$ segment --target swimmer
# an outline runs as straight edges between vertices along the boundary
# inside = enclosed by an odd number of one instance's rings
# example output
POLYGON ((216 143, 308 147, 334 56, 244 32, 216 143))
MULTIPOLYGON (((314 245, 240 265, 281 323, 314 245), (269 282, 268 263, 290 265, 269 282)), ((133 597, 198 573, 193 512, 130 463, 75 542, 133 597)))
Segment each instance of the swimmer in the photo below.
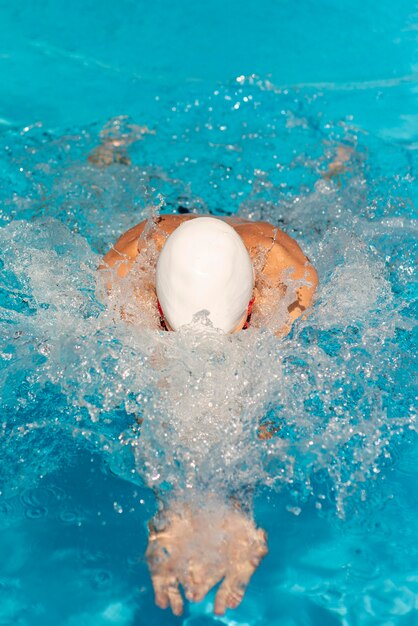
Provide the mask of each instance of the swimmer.
POLYGON ((213 325, 227 333, 237 333, 262 317, 273 292, 284 296, 291 282, 302 283, 295 291, 293 300, 289 303, 286 318, 282 326, 274 329, 278 337, 288 333, 293 322, 310 307, 318 282, 317 272, 294 239, 276 227, 266 222, 254 222, 236 217, 218 218, 190 215, 162 215, 156 218, 153 228, 148 221, 143 221, 123 234, 104 258, 100 268, 107 271, 107 287, 110 291, 115 280, 124 279, 132 269, 138 256, 152 246, 156 249, 155 285, 150 284, 138 294, 135 304, 140 316, 142 308, 152 307, 158 312, 157 327, 177 331, 180 326, 191 323, 194 315, 201 310, 209 310, 213 325), (253 267, 261 257, 264 266, 256 279, 253 267))
MULTIPOLYGON (((204 309, 214 328, 227 334, 242 332, 253 324, 258 326, 273 292, 285 299, 288 288, 292 295, 282 324, 274 330, 278 337, 287 334, 295 320, 309 311, 318 282, 317 272, 294 239, 267 222, 254 222, 236 217, 218 218, 191 214, 187 215, 162 215, 140 223, 123 234, 104 258, 100 268, 105 274, 106 287, 110 293, 118 281, 138 278, 137 271, 144 271, 156 281, 136 291, 134 306, 140 315, 150 307, 155 311, 155 328, 171 332, 189 324, 192 333, 194 316, 204 309), (139 256, 150 248, 154 249, 155 268, 134 267, 139 256), (257 273, 253 269, 261 257, 263 262, 257 273), (290 290, 292 281, 299 286, 290 290), (268 291, 263 288, 264 282, 269 285, 268 291)), ((200 601, 213 586, 222 580, 215 599, 215 613, 221 615, 229 608, 238 607, 250 578, 267 551, 265 533, 235 504, 216 503, 214 494, 207 494, 204 506, 173 503, 160 513, 151 525, 147 555, 157 605, 162 608, 170 606, 174 614, 179 615, 183 612, 182 585, 188 600, 200 601)), ((259 439, 269 439, 277 430, 268 423, 258 427, 259 439)))

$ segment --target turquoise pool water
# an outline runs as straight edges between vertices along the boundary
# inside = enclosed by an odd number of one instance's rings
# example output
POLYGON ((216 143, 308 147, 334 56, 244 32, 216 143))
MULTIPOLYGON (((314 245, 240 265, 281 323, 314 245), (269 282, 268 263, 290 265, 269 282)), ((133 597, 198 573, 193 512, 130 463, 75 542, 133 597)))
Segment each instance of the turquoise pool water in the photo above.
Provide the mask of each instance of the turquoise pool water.
POLYGON ((246 2, 211 3, 74 2, 0 3, 0 187, 2 439, 0 519, 1 530, 0 624, 23 626, 130 626, 154 624, 284 626, 409 626, 418 624, 416 387, 415 272, 416 237, 418 108, 417 7, 413 2, 324 2, 246 2), (96 289, 96 268, 101 256, 121 232, 148 216, 150 205, 166 212, 195 211, 267 219, 298 239, 319 272, 321 284, 313 315, 297 324, 288 338, 279 342, 267 330, 253 329, 234 341, 201 344, 190 338, 152 333, 117 322, 96 289), (188 604, 181 619, 156 608, 144 558, 148 521, 155 512, 155 497, 147 484, 166 492, 192 484, 194 490, 240 493, 248 486, 253 490, 255 519, 269 534, 269 554, 253 578, 241 607, 215 619, 212 594, 200 604, 188 604), (131 165, 115 164, 100 170, 86 161, 106 123, 114 134, 129 136, 131 165), (261 443, 254 437, 254 424, 263 416, 281 423, 280 437, 261 443), (324 174, 342 145, 349 157, 342 172, 331 181, 324 174), (209 443, 192 450, 188 436, 203 422, 209 443), (161 393, 161 375, 177 384, 176 393, 161 393), (135 428, 137 416, 145 418, 141 436, 135 428), (171 417, 170 442, 165 437, 167 414, 171 417), (238 438, 236 419, 247 428, 238 438))

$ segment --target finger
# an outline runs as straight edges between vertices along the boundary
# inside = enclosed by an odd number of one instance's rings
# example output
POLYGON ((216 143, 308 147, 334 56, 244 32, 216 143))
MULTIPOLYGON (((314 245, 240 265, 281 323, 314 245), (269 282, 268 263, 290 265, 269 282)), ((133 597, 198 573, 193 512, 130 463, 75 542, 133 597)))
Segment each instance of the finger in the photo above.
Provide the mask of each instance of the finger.
POLYGON ((224 587, 224 582, 222 584, 217 593, 216 593, 214 605, 214 611, 215 615, 222 616, 225 614, 227 607, 227 599, 228 591, 226 587, 224 587))
POLYGON ((174 615, 181 615, 183 608, 183 601, 179 591, 178 584, 174 576, 153 575, 152 578, 152 582, 155 594, 155 603, 159 608, 166 609, 169 605, 174 615))
POLYGON ((207 579, 203 581, 198 583, 187 580, 184 585, 187 599, 194 602, 199 602, 205 597, 212 587, 216 585, 223 576, 222 575, 208 577, 207 579))
POLYGON ((244 594, 245 588, 238 587, 227 578, 224 581, 218 591, 215 598, 214 609, 215 615, 223 616, 228 608, 236 608, 242 600, 244 594))
POLYGON ((171 609, 174 615, 179 616, 183 613, 183 600, 178 587, 177 583, 171 583, 168 589, 168 596, 171 609))
POLYGON ((152 582, 154 590, 155 598, 155 604, 160 608, 165 610, 168 606, 169 602, 169 598, 166 586, 165 579, 160 576, 152 576, 152 582))
POLYGON ((202 601, 203 599, 215 585, 219 582, 219 578, 213 578, 209 579, 199 587, 194 589, 194 594, 193 601, 198 602, 202 601))
POLYGON ((216 615, 223 615, 227 608, 236 608, 242 601, 246 588, 251 577, 258 565, 260 559, 255 558, 250 561, 247 561, 235 568, 231 573, 227 575, 216 594, 214 610, 216 615))
POLYGON ((252 559, 252 563, 257 567, 262 559, 268 554, 267 533, 263 529, 259 528, 257 531, 257 544, 255 550, 255 558, 252 559))
POLYGON ((188 567, 183 580, 181 581, 186 593, 186 596, 189 601, 199 602, 204 598, 211 588, 219 582, 225 576, 225 568, 214 563, 212 564, 204 563, 199 560, 191 559, 188 564, 188 567))

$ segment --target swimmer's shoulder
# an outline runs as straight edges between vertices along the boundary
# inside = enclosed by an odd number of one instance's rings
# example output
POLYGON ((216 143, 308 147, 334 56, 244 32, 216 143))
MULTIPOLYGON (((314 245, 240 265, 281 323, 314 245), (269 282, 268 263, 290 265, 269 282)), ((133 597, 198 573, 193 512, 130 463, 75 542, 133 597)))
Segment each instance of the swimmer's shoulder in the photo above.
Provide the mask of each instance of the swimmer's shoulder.
MULTIPOLYGON (((304 281, 296 288, 295 301, 288 307, 289 315, 289 320, 283 327, 278 329, 276 335, 281 336, 289 331, 292 323, 309 309, 313 302, 314 296, 319 283, 318 273, 295 239, 278 228, 267 222, 248 223, 235 226, 251 255, 254 246, 268 250, 261 272, 268 280, 271 285, 288 285, 289 281, 304 281)), ((263 298, 262 293, 257 296, 263 298)))
MULTIPOLYGON (((309 262, 296 241, 277 227, 265 221, 259 221, 255 222, 238 217, 220 218, 233 227, 240 236, 251 255, 262 247, 269 251, 269 261, 265 267, 274 272, 290 264, 302 266, 309 262)), ((167 238, 172 232, 184 222, 203 216, 198 214, 181 215, 175 214, 162 214, 152 220, 144 220, 124 233, 105 256, 101 267, 114 267, 116 263, 120 263, 119 275, 125 275, 140 251, 152 240, 160 252, 167 238)))
MULTIPOLYGON (((234 228, 241 237, 251 256, 255 254, 262 248, 267 249, 271 259, 266 268, 271 267, 271 271, 274 272, 292 265, 298 268, 309 264, 309 260, 304 254, 296 240, 277 227, 265 221, 252 221, 236 216, 220 218, 234 228)), ((191 214, 189 215, 164 215, 159 217, 159 227, 167 236, 173 232, 182 222, 205 215, 191 214)))
POLYGON ((294 239, 279 228, 267 222, 263 221, 252 222, 238 218, 228 218, 227 220, 235 229, 242 238, 247 249, 262 248, 268 249, 272 255, 286 260, 291 258, 297 263, 305 263, 307 259, 295 239, 294 239))
POLYGON ((138 242, 143 232, 146 225, 146 221, 143 221, 127 231, 120 237, 104 257, 98 269, 112 268, 119 263, 118 274, 121 276, 125 276, 129 270, 138 253, 138 242))
POLYGON ((241 237, 251 256, 256 256, 260 248, 267 250, 267 255, 262 272, 272 280, 280 280, 286 271, 291 270, 291 278, 299 278, 305 275, 315 289, 318 284, 318 274, 308 258, 304 253, 296 240, 274 225, 263 221, 253 222, 236 219, 229 221, 241 237))
POLYGON ((147 247, 151 241, 156 245, 158 250, 162 248, 168 236, 184 221, 197 216, 193 215, 161 215, 151 220, 144 220, 139 223, 122 234, 106 255, 104 257, 99 269, 108 268, 112 268, 119 263, 118 273, 121 277, 126 275, 140 251, 147 247))

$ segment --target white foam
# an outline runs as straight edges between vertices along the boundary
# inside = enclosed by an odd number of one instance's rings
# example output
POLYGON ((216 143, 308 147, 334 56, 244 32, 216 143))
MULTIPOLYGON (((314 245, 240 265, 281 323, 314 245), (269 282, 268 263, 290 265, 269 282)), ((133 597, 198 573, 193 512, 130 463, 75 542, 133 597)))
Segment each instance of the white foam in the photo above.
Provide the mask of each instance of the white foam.
MULTIPOLYGON (((30 219, 12 222, 0 231, 0 244, 5 265, 1 278, 6 302, 2 310, 3 358, 7 366, 8 387, 3 404, 16 416, 3 427, 4 467, 13 477, 12 460, 26 455, 29 459, 22 471, 37 475, 65 457, 67 448, 49 434, 63 432, 104 452, 115 470, 132 480, 144 480, 152 486, 176 490, 212 490, 222 494, 239 492, 260 484, 280 488, 287 485, 301 494, 323 493, 315 481, 327 475, 341 512, 346 497, 380 470, 399 434, 416 425, 405 405, 394 418, 379 380, 394 380, 400 364, 397 329, 410 328, 392 291, 382 249, 391 260, 395 254, 385 242, 411 233, 411 221, 386 214, 372 218, 377 208, 369 204, 361 158, 352 163, 351 177, 344 188, 323 179, 308 189, 301 184, 293 190, 276 184, 277 169, 252 169, 244 181, 253 189, 240 206, 241 215, 272 220, 297 238, 319 272, 320 284, 317 301, 309 317, 297 321, 288 337, 278 340, 272 332, 283 323, 299 283, 287 279, 286 295, 265 282, 262 286, 270 296, 270 305, 263 313, 254 308, 252 328, 229 337, 210 333, 165 333, 158 330, 158 316, 153 298, 147 298, 148 307, 140 317, 134 295, 147 292, 154 283, 155 248, 140 254, 127 278, 115 282, 109 298, 102 283, 108 276, 95 272, 101 256, 92 250, 114 242, 117 233, 144 217, 146 201, 155 197, 155 179, 174 196, 187 188, 172 173, 116 166, 100 170, 71 158, 65 169, 56 154, 70 154, 73 143, 67 138, 50 146, 49 161, 35 164, 26 180, 34 195, 16 194, 10 201, 18 212, 30 211, 30 219), (37 200, 44 184, 48 187, 51 212, 60 219, 45 218, 45 205, 37 200), (259 440, 259 426, 261 421, 280 429, 270 440, 259 440), (41 454, 35 459, 28 452, 35 441, 41 454), (44 411, 39 414, 43 393, 46 398, 44 411), (135 206, 135 216, 126 209, 135 206)), ((281 155, 281 176, 291 178, 299 166, 304 172, 314 166, 316 179, 324 160, 292 155, 281 155)), ((395 276, 406 286, 412 264, 408 259, 396 265, 395 276)), ((313 132, 305 123, 280 127, 277 122, 276 134, 313 132)), ((255 139, 244 134, 241 140, 245 150, 251 150, 255 139)), ((39 146, 22 150, 30 164, 39 146)), ((85 155, 84 139, 81 133, 76 148, 85 155)), ((255 265, 259 275, 263 264, 262 254, 255 265)), ((184 200, 194 206, 194 196, 184 200)))

